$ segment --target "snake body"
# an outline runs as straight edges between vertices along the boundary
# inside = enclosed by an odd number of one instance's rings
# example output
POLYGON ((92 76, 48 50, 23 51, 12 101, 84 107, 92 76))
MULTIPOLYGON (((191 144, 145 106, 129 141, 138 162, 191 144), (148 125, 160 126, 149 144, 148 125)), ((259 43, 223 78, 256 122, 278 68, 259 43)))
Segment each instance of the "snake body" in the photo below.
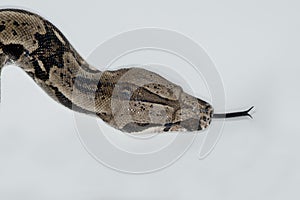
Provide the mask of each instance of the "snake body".
POLYGON ((42 17, 36 14, 25 10, 15 9, 2 9, 0 12, 0 71, 5 65, 14 64, 19 66, 50 96, 56 101, 68 108, 79 112, 98 116, 105 122, 115 128, 125 132, 136 132, 138 133, 151 130, 156 132, 179 131, 193 131, 202 130, 208 127, 214 114, 212 105, 198 98, 192 96, 183 91, 181 87, 172 83, 156 73, 140 68, 124 68, 113 71, 100 71, 86 62, 77 52, 61 32, 51 23, 42 17))

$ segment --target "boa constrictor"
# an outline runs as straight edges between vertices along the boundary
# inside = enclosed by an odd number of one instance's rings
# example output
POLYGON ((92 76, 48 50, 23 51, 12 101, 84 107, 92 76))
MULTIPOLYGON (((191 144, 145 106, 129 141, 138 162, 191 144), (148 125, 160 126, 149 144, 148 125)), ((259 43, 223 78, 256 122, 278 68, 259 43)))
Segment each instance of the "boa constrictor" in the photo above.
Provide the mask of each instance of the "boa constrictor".
POLYGON ((250 110, 224 114, 214 114, 213 108, 210 104, 183 91, 181 87, 170 82, 158 74, 141 68, 124 68, 113 71, 100 71, 88 64, 76 51, 60 31, 52 24, 40 16, 25 10, 15 9, 1 9, 0 14, 0 72, 4 65, 14 64, 19 66, 50 96, 56 101, 69 108, 76 111, 97 116, 110 125, 124 132, 142 132, 151 130, 159 132, 176 131, 193 131, 202 130, 208 127, 212 118, 222 118, 246 116, 250 110))

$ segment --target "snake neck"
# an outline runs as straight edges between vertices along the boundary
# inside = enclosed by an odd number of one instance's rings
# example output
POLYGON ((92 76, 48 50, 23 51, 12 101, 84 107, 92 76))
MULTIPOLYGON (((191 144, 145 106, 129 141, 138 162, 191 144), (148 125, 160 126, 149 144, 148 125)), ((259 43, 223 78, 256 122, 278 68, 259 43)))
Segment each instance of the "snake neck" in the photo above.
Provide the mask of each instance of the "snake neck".
MULTIPOLYGON (((9 64, 15 64, 23 69, 37 84, 43 88, 45 92, 58 102, 70 108, 74 109, 72 97, 73 88, 75 84, 83 86, 85 82, 90 82, 101 76, 102 72, 91 66, 80 56, 61 32, 51 23, 38 15, 27 11, 15 9, 1 9, 0 14, 0 76, 3 67, 9 64)), ((75 109, 81 110, 80 105, 75 105, 75 109)))

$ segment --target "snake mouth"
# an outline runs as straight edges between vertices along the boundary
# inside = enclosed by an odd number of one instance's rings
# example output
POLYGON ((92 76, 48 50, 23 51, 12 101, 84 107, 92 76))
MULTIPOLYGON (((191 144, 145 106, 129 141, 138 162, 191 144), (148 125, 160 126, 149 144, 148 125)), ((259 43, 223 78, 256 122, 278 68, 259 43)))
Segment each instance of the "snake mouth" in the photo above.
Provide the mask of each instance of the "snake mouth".
MULTIPOLYGON (((192 119, 183 120, 185 121, 180 121, 172 123, 168 123, 164 124, 164 128, 163 130, 164 132, 173 131, 199 131, 204 129, 209 126, 207 125, 208 126, 204 125, 204 124, 202 119, 196 119, 190 118, 192 119)), ((206 122, 205 123, 206 125, 206 122)))
POLYGON ((201 112, 201 114, 199 118, 198 117, 194 117, 180 121, 173 122, 164 124, 164 128, 163 130, 164 132, 173 131, 200 131, 205 129, 208 128, 211 122, 213 114, 213 109, 210 105, 206 108, 205 112, 201 112))

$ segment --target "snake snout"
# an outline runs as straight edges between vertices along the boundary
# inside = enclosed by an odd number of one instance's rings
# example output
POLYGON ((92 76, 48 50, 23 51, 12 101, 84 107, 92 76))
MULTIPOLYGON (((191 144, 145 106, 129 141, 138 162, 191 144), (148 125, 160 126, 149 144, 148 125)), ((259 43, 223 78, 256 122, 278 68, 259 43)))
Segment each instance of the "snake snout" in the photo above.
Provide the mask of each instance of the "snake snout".
POLYGON ((199 124, 200 126, 198 130, 202 130, 207 128, 210 125, 213 114, 213 107, 209 104, 207 103, 204 108, 200 112, 200 119, 199 124))

